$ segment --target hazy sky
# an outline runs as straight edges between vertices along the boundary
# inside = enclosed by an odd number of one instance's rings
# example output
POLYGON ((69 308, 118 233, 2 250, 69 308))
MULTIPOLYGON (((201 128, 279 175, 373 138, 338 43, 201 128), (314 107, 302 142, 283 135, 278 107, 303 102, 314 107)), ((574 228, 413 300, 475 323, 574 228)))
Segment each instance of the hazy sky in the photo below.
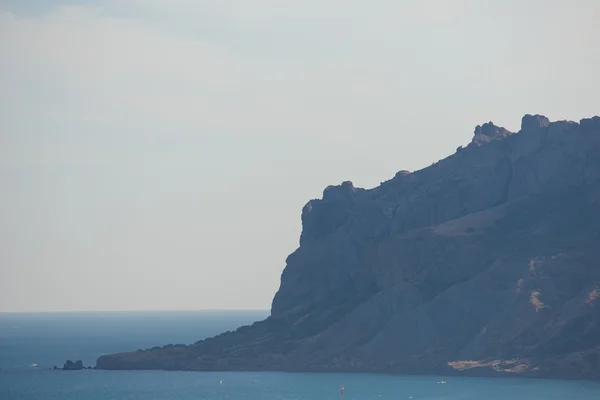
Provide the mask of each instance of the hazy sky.
POLYGON ((490 120, 517 131, 523 113, 542 113, 553 119, 578 119, 600 113, 600 2, 596 0, 446 0, 429 1, 299 0, 110 0, 106 1, 0 0, 0 311, 154 309, 269 308, 288 254, 298 246, 301 207, 311 198, 320 197, 324 187, 347 179, 362 187, 373 187, 403 169, 413 170, 429 165, 470 141, 474 126, 490 120))

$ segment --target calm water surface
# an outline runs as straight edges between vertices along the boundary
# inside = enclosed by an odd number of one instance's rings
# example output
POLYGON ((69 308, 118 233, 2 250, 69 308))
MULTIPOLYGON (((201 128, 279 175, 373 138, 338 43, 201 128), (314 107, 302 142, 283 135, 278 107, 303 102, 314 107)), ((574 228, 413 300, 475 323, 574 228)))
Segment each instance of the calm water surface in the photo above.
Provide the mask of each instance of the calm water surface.
POLYGON ((277 400, 340 399, 339 386, 345 385, 345 400, 392 399, 436 399, 457 400, 478 399, 539 400, 562 399, 600 399, 600 384, 587 382, 548 380, 459 378, 339 374, 232 373, 165 372, 161 371, 84 371, 68 372, 48 370, 54 365, 62 365, 65 359, 83 359, 85 365, 93 365, 99 355, 110 352, 132 350, 170 343, 192 343, 201 338, 235 328, 266 316, 266 312, 146 312, 134 313, 0 314, 0 400, 25 399, 76 399, 99 400, 135 399, 154 400, 170 399, 223 400, 277 400), (448 384, 439 384, 444 379, 448 384))

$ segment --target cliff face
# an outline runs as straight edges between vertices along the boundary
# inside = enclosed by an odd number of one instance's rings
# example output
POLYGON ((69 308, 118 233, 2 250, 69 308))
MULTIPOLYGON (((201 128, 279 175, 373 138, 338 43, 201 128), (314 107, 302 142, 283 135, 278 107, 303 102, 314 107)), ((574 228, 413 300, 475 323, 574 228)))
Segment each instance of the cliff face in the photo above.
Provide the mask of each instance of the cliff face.
POLYGON ((472 142, 448 158, 415 173, 400 171, 394 178, 371 190, 357 189, 349 182, 326 188, 321 199, 309 201, 302 211, 303 228, 299 248, 289 256, 268 320, 185 347, 158 349, 103 356, 96 362, 99 369, 275 370, 446 373, 477 375, 516 374, 527 376, 570 377, 600 379, 600 162, 600 116, 576 122, 550 122, 543 116, 525 115, 520 132, 513 133, 490 122, 476 128, 472 142))

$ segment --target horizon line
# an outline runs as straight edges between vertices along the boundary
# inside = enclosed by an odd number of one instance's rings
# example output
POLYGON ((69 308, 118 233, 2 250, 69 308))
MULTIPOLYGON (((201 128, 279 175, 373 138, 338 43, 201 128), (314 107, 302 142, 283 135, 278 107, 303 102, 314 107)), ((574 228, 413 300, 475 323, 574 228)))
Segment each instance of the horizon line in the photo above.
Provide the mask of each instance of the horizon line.
POLYGON ((222 309, 212 308, 210 309, 126 309, 88 310, 36 310, 14 311, 0 311, 0 314, 40 314, 63 313, 120 313, 143 312, 252 312, 256 311, 257 312, 262 311, 269 312, 270 308, 224 308, 222 309))

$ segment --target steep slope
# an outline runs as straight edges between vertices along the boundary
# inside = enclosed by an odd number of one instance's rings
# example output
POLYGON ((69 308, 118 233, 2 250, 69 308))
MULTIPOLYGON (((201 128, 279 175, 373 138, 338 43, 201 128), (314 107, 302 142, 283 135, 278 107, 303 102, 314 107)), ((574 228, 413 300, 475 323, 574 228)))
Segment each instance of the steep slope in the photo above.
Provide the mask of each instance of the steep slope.
POLYGON ((321 199, 309 201, 302 211, 303 228, 299 248, 289 256, 268 319, 185 347, 172 347, 99 357, 97 369, 276 370, 403 372, 409 373, 512 374, 600 379, 600 264, 600 116, 576 122, 550 122, 543 116, 525 115, 520 132, 514 134, 490 122, 477 127, 472 142, 448 158, 415 173, 400 171, 394 178, 371 190, 357 189, 349 182, 326 188, 321 199))

